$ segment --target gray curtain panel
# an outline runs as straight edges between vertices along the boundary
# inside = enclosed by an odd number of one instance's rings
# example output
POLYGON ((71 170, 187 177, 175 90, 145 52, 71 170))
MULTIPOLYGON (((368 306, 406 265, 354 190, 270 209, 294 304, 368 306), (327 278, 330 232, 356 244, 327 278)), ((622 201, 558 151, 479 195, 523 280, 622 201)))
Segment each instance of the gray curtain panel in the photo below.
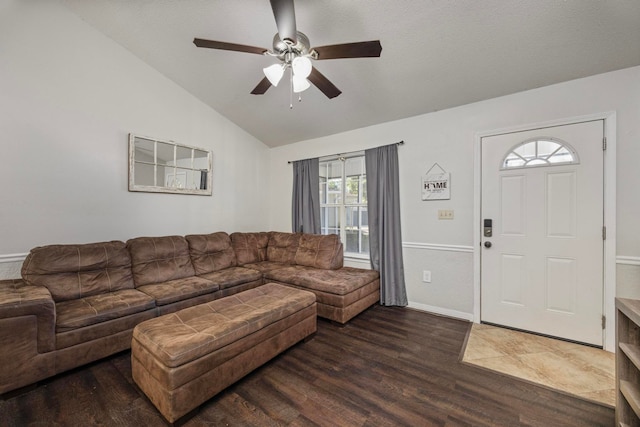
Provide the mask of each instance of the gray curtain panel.
POLYGON ((293 185, 292 208, 292 231, 316 234, 320 234, 321 230, 319 190, 319 158, 302 160, 293 162, 293 185))
POLYGON ((405 282, 402 251, 399 188, 399 171, 397 151, 397 143, 364 151, 365 157, 367 185, 370 256, 372 268, 380 272, 380 284, 381 304, 388 306, 404 306, 408 305, 405 282))

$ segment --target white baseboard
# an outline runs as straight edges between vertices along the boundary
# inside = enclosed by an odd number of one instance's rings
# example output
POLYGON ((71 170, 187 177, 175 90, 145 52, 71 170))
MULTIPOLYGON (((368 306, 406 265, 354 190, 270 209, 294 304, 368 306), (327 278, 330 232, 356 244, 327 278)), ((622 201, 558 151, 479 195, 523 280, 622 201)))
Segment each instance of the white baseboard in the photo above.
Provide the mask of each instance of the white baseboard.
POLYGON ((474 317, 473 314, 445 308, 427 305, 419 303, 409 302, 408 307, 411 308, 431 313, 446 316, 468 321, 472 322, 474 317))

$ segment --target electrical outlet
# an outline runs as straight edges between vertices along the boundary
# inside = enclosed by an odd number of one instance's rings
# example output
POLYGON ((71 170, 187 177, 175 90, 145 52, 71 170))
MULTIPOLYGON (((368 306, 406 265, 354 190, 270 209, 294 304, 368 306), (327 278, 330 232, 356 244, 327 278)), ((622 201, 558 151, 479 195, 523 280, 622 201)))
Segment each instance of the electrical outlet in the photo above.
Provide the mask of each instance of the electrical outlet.
POLYGON ((431 271, 425 270, 423 272, 423 282, 427 283, 431 283, 431 271))
POLYGON ((441 220, 450 220, 454 219, 454 211, 452 210, 439 210, 438 213, 438 219, 441 220))

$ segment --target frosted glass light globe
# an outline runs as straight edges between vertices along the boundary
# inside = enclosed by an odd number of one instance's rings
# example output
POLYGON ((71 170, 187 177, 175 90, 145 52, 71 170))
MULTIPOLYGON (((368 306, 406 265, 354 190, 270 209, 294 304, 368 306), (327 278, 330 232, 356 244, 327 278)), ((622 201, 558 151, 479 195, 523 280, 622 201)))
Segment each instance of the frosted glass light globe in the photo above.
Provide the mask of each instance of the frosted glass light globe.
POLYGON ((282 64, 274 64, 268 67, 263 68, 263 72, 271 84, 276 87, 281 79, 284 73, 284 68, 282 64))
POLYGON ((299 56, 294 58, 291 64, 295 76, 297 76, 306 79, 310 74, 312 70, 312 66, 311 61, 308 57, 303 56, 299 56))
POLYGON ((298 93, 303 91, 309 88, 310 86, 310 82, 305 78, 294 74, 294 75, 292 79, 293 88, 293 92, 298 93))

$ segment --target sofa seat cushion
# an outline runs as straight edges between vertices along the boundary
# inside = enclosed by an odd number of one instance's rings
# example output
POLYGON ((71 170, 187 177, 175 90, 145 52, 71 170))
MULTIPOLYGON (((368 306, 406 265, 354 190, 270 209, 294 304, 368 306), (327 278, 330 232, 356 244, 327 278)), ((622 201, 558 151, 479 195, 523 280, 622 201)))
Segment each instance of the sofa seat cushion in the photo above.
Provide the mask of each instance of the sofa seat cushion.
POLYGON ((133 289, 129 289, 91 296, 69 301, 60 302, 56 304, 56 332, 60 333, 122 317, 147 310, 155 307, 155 303, 154 299, 142 292, 133 289))
POLYGON ((290 265, 285 263, 270 261, 263 261, 261 262, 252 263, 248 264, 245 264, 244 267, 259 271, 264 274, 265 273, 277 269, 285 268, 286 267, 290 267, 290 265))
POLYGON ((248 282, 259 281, 262 279, 262 273, 259 271, 243 267, 233 267, 205 274, 198 276, 208 280, 217 285, 221 289, 225 289, 237 286, 248 282))
POLYGON ((184 278, 166 281, 167 282, 139 286, 137 289, 153 298, 158 306, 161 306, 188 299, 202 295, 215 292, 220 289, 218 285, 206 279, 194 276, 184 278))
POLYGON ((298 286, 308 289, 343 296, 351 293, 378 279, 380 274, 377 271, 345 267, 335 270, 326 270, 300 266, 294 266, 270 271, 265 273, 265 280, 273 280, 298 286))
POLYGON ((170 368, 179 367, 235 342, 288 316, 315 305, 315 294, 275 284, 267 284, 243 292, 146 321, 136 326, 133 333, 133 339, 155 356, 158 361, 170 368))
POLYGON ((60 372, 109 355, 130 348, 131 336, 134 327, 143 321, 157 317, 157 310, 155 306, 147 310, 68 331, 55 334, 55 349, 65 351, 56 354, 56 371, 60 372))

